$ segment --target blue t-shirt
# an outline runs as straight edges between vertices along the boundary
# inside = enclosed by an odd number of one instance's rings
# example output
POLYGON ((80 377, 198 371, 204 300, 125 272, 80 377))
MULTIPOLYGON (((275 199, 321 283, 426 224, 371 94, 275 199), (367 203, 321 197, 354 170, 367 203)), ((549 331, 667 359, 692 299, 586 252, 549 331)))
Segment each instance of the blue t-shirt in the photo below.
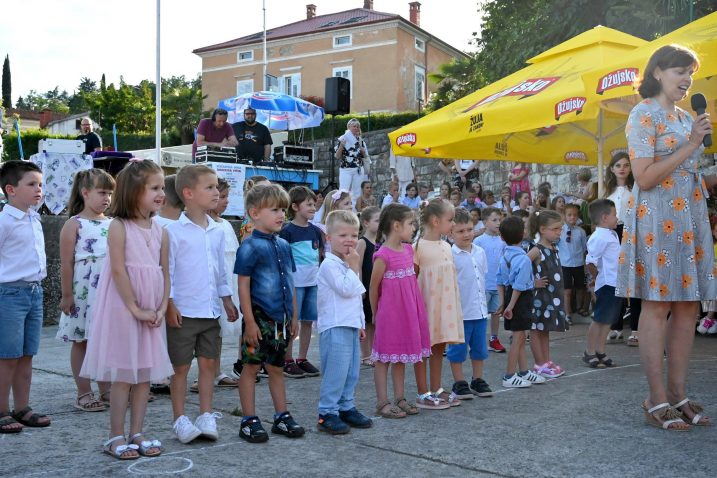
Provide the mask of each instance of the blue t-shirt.
POLYGON ((523 291, 532 290, 534 287, 534 283, 532 263, 527 254, 520 246, 506 246, 503 256, 501 258, 497 278, 498 284, 505 286, 510 285, 514 290, 523 291))
POLYGON ((294 274, 294 283, 295 287, 307 287, 316 286, 318 282, 318 276, 320 257, 320 252, 324 246, 323 234, 318 227, 310 223, 304 227, 289 222, 282 229, 279 236, 288 242, 291 248, 296 266, 296 271, 294 274))
POLYGON ((401 198, 401 203, 407 206, 412 209, 417 209, 420 207, 421 199, 419 196, 417 196, 413 198, 409 198, 408 196, 403 196, 405 197, 401 198))
POLYGON ((487 266, 486 283, 485 287, 487 291, 497 291, 497 286, 498 284, 496 278, 500 260, 503 255, 506 245, 505 243, 499 235, 492 236, 487 233, 484 233, 473 241, 474 244, 482 248, 486 254, 488 267, 487 266))
POLYGON ((234 269, 234 273, 240 276, 247 276, 251 278, 250 290, 252 306, 258 307, 272 319, 277 322, 283 322, 292 318, 293 310, 293 296, 294 292, 293 273, 296 269, 290 246, 287 242, 276 234, 267 234, 255 229, 249 237, 244 240, 237 252, 234 269))

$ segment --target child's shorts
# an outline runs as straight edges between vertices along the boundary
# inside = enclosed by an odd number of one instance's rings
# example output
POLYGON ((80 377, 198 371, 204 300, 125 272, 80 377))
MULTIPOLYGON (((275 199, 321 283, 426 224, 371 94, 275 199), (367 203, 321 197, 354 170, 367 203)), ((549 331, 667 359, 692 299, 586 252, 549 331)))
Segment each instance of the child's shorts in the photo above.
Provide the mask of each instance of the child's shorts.
POLYGON ((569 267, 562 266, 563 275, 563 279, 564 289, 568 290, 577 289, 585 289, 586 284, 585 277, 585 266, 569 267))
POLYGON ((200 357, 210 359, 216 359, 220 358, 221 342, 220 334, 221 328, 218 320, 210 318, 196 318, 182 317, 182 328, 167 327, 167 341, 168 353, 173 366, 190 365, 194 357, 200 357))
POLYGON ((298 319, 302 321, 316 321, 318 316, 317 307, 317 294, 318 286, 311 286, 307 287, 295 287, 296 295, 296 304, 298 312, 298 319))
POLYGON ((488 319, 480 319, 478 320, 463 320, 464 327, 465 343, 455 344, 450 344, 447 349, 446 356, 450 362, 457 363, 463 363, 469 354, 472 360, 486 360, 488 357, 487 338, 486 336, 488 319))
MULTIPOLYGON (((244 341, 242 344, 242 361, 244 364, 259 365, 263 363, 278 367, 283 367, 285 363, 285 354, 290 338, 290 319, 284 323, 276 322, 269 318, 267 314, 254 305, 253 310, 254 319, 260 331, 262 337, 258 347, 249 344, 244 341)), ((245 339, 246 319, 242 324, 242 334, 245 339)))
MULTIPOLYGON (((533 290, 528 290, 526 291, 522 291, 513 309, 513 314, 512 319, 509 320, 503 319, 504 323, 504 329, 507 331, 526 331, 532 329, 532 319, 533 315, 532 310, 532 304, 533 290)), ((504 306, 507 306, 510 302, 513 290, 511 286, 505 287, 504 306)))
POLYGON ((604 285, 595 292, 596 300, 593 320, 598 323, 608 325, 613 325, 620 317, 622 310, 623 298, 615 296, 615 287, 604 285))
POLYGON ((491 314, 497 311, 500 304, 500 300, 499 295, 497 290, 486 290, 487 311, 491 314))
POLYGON ((0 359, 16 359, 25 356, 35 356, 39 349, 43 318, 43 291, 39 282, 16 281, 18 282, 0 283, 0 332, 0 359))

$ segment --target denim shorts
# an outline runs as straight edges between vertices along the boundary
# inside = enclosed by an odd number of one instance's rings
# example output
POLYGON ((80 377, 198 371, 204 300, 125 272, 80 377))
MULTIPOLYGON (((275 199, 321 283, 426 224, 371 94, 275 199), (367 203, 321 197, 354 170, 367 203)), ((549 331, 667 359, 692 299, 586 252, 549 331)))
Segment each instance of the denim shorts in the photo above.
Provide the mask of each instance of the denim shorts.
POLYGON ((621 316, 622 310, 623 298, 615 296, 615 287, 604 285, 595 292, 596 298, 593 320, 598 323, 602 324, 611 325, 615 323, 621 316))
POLYGON ((486 293, 487 308, 489 313, 495 313, 498 308, 500 304, 500 299, 497 290, 487 290, 486 293))
POLYGON ((0 359, 16 359, 25 356, 32 356, 37 354, 39 348, 43 319, 43 290, 39 283, 26 283, 19 281, 17 282, 0 284, 0 332, 0 359))
POLYGON ((480 319, 478 320, 464 320, 465 343, 459 344, 450 344, 447 349, 446 356, 450 363, 463 363, 469 354, 472 360, 485 360, 488 358, 487 329, 488 319, 480 319))
POLYGON ((318 316, 317 307, 317 294, 318 286, 311 286, 307 287, 295 287, 296 295, 296 304, 298 311, 298 320, 305 321, 316 321, 318 316))

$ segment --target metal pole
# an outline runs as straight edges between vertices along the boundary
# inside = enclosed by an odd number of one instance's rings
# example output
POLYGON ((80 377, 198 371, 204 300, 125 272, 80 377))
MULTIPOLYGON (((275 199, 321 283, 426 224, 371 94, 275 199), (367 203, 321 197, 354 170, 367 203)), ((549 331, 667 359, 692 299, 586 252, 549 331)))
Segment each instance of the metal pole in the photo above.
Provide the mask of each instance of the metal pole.
POLYGON ((262 90, 265 91, 267 90, 267 46, 266 23, 266 0, 262 0, 263 18, 263 77, 262 90))
POLYGON ((160 59, 160 22, 161 0, 157 0, 156 4, 156 84, 155 100, 156 106, 156 111, 155 132, 156 136, 155 140, 156 156, 156 160, 157 164, 161 164, 161 86, 160 59))
POLYGON ((597 162, 598 174, 598 197, 602 198, 604 193, 604 165, 603 152, 605 140, 602 133, 603 127, 603 117, 604 113, 602 109, 600 109, 598 120, 597 138, 598 140, 598 158, 597 162))

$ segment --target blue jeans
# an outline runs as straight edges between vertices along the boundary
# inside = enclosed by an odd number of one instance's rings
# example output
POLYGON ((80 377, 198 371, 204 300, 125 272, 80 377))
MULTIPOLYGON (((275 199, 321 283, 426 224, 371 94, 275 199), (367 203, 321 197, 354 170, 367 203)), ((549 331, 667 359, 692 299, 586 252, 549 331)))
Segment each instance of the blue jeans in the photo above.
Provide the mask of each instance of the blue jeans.
POLYGON ((39 283, 23 283, 19 282, 0 284, 0 336, 0 359, 16 359, 25 356, 32 356, 37 354, 39 347, 43 318, 43 290, 39 283))
POLYGON ((322 378, 320 389, 320 395, 318 411, 320 415, 331 414, 338 415, 339 411, 346 411, 354 408, 355 389, 359 378, 360 360, 359 329, 348 327, 333 327, 320 333, 320 353, 322 378))

